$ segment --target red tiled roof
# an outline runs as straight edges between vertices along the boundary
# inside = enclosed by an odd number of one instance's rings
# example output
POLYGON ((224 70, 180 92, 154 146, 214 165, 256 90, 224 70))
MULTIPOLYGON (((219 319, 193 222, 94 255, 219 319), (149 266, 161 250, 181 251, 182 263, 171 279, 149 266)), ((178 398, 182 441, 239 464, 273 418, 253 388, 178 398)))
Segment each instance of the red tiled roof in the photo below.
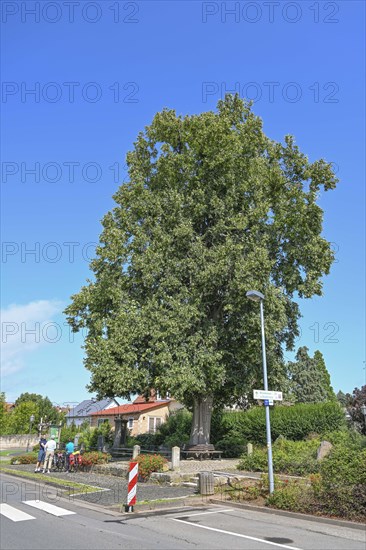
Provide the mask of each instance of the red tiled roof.
POLYGON ((170 403, 170 400, 151 403, 138 403, 126 404, 96 412, 91 413, 91 416, 113 416, 121 414, 123 415, 133 413, 137 413, 146 411, 158 408, 166 405, 170 403))
POLYGON ((157 401, 156 394, 155 390, 151 388, 149 397, 146 399, 147 398, 143 395, 138 395, 136 399, 132 402, 135 404, 146 403, 150 402, 149 403, 155 402, 157 401))

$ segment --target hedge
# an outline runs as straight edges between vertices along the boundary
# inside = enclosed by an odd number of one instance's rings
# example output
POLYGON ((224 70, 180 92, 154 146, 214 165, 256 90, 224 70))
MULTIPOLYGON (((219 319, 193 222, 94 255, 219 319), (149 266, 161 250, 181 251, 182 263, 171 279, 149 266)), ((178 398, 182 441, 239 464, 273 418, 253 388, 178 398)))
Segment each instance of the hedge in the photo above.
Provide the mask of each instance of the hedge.
MULTIPOLYGON (((321 435, 328 432, 345 428, 346 422, 344 413, 340 405, 336 402, 326 402, 314 404, 299 404, 292 406, 276 406, 270 409, 272 441, 276 439, 281 435, 287 439, 297 441, 305 438, 312 433, 321 435)), ((260 444, 266 444, 265 407, 255 407, 248 411, 227 412, 222 415, 221 428, 226 437, 231 432, 241 436, 244 444, 248 442, 260 444)))

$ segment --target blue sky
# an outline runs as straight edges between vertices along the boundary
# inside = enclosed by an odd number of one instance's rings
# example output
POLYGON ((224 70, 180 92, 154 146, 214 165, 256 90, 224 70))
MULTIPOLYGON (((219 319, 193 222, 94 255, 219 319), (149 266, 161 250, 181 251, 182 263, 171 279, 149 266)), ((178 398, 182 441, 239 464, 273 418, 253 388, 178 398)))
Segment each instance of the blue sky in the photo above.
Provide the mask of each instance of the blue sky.
POLYGON ((364 319, 365 242, 364 127, 364 2, 202 2, 198 1, 88 2, 2 2, 2 203, 2 368, 1 389, 11 401, 24 391, 43 393, 56 403, 77 402, 87 397, 88 372, 83 367, 82 335, 71 335, 61 311, 89 276, 88 263, 101 230, 100 220, 113 205, 112 195, 125 178, 124 158, 140 130, 164 107, 174 108, 179 114, 194 113, 215 108, 217 101, 229 90, 255 100, 254 112, 263 118, 265 133, 278 141, 289 132, 312 161, 321 157, 334 162, 340 181, 337 190, 321 196, 320 203, 325 212, 324 236, 333 243, 337 260, 324 283, 324 296, 302 302, 301 338, 296 343, 323 352, 335 390, 350 391, 365 384, 364 319))

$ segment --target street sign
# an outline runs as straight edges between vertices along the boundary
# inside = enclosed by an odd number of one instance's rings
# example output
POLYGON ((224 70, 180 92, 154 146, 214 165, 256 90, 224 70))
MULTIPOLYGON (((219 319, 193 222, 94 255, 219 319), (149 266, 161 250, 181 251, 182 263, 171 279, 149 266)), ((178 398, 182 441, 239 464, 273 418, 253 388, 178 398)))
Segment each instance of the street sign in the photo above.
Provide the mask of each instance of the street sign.
POLYGON ((282 392, 275 391, 261 390, 253 390, 253 395, 254 399, 265 400, 275 400, 282 401, 283 397, 282 396, 282 392))
POLYGON ((268 399, 264 399, 264 406, 269 406, 269 404, 270 404, 268 399))

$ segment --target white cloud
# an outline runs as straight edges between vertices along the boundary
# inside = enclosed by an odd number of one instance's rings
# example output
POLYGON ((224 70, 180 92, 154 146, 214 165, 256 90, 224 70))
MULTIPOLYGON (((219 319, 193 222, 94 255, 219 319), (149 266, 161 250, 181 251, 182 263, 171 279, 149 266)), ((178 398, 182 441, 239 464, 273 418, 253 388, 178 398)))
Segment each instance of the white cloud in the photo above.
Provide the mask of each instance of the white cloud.
POLYGON ((42 346, 55 340, 58 336, 61 327, 51 319, 62 311, 63 307, 61 302, 54 300, 39 300, 23 305, 12 304, 6 308, 1 310, 1 373, 3 377, 25 368, 27 356, 42 346))

